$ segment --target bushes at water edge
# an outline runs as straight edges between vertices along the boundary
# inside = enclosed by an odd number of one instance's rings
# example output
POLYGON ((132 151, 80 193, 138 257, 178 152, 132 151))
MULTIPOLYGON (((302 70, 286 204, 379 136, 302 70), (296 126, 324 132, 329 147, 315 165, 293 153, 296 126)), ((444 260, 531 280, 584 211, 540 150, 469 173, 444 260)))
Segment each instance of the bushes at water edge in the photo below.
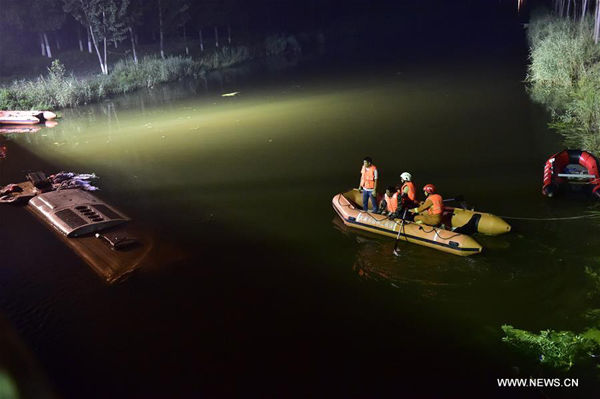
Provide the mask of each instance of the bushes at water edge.
POLYGON ((528 36, 530 44, 530 63, 526 80, 529 85, 531 95, 534 100, 545 105, 552 111, 553 121, 550 126, 565 136, 570 144, 596 154, 600 156, 600 47, 593 42, 593 20, 589 17, 581 21, 559 18, 548 15, 537 15, 532 18, 528 36))
MULTIPOLYGON (((109 75, 95 75, 77 79, 73 74, 68 74, 60 60, 55 60, 49 70, 48 75, 29 80, 19 80, 6 87, 0 87, 0 110, 54 109, 76 106, 102 100, 113 94, 121 94, 144 88, 152 88, 157 84, 180 80, 189 77, 196 78, 202 75, 205 71, 228 67, 253 59, 253 54, 259 56, 280 54, 286 52, 301 53, 301 46, 294 35, 270 35, 265 41, 254 48, 252 52, 245 46, 226 46, 204 54, 195 60, 190 57, 174 56, 164 59, 157 57, 144 57, 137 65, 130 59, 119 60, 112 68, 109 75)), ((324 40, 322 35, 317 37, 320 44, 324 40)))
POLYGON ((566 371, 575 365, 583 365, 592 370, 598 369, 593 360, 600 355, 600 309, 598 309, 600 302, 600 272, 586 266, 585 272, 587 296, 593 307, 580 315, 581 320, 586 322, 589 327, 585 328, 583 332, 578 334, 570 331, 562 331, 546 330, 536 334, 515 328, 509 325, 501 326, 505 334, 503 341, 531 359, 537 359, 541 364, 552 368, 566 371))
MULTIPOLYGON (((548 365, 557 369, 569 370, 576 363, 581 363, 590 362, 590 356, 596 351, 600 349, 600 343, 588 338, 586 334, 581 335, 568 331, 558 331, 548 330, 542 331, 538 334, 531 333, 527 331, 516 329, 509 325, 503 325, 502 329, 506 335, 503 340, 527 355, 539 360, 543 364, 548 365)), ((591 333, 597 332, 597 330, 592 330, 591 333)))
POLYGON ((246 47, 224 47, 203 57, 197 61, 189 57, 176 56, 163 59, 156 57, 144 57, 137 65, 131 60, 121 60, 114 65, 109 75, 98 75, 85 78, 77 78, 66 72, 65 68, 59 60, 54 61, 48 71, 48 76, 41 76, 36 79, 15 81, 12 85, 0 89, 0 109, 8 110, 19 109, 23 110, 32 109, 52 109, 72 107, 101 100, 113 94, 121 94, 144 88, 151 88, 156 84, 174 81, 190 77, 197 78, 208 70, 226 67, 246 61, 252 57, 246 47))

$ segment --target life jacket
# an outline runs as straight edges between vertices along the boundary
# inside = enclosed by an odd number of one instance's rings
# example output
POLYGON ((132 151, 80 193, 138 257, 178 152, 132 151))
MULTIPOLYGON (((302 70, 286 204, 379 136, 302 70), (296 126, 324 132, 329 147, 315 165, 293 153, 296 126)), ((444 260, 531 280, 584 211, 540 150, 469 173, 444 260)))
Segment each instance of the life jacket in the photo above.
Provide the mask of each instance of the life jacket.
POLYGON ((443 213, 444 207, 442 197, 438 194, 431 194, 426 198, 430 199, 433 204, 432 206, 427 209, 429 215, 440 215, 443 213))
POLYGON ((361 186, 365 189, 374 189, 375 185, 375 172, 377 169, 375 165, 372 165, 368 167, 363 166, 361 170, 361 186))
POLYGON ((411 182, 407 182, 402 185, 400 192, 404 195, 405 188, 409 187, 408 188, 408 190, 407 197, 413 202, 417 201, 416 200, 416 192, 414 184, 411 182))
POLYGON ((398 206, 398 194, 397 192, 392 195, 392 197, 388 197, 387 193, 385 194, 386 208, 388 212, 393 213, 397 210, 398 206))

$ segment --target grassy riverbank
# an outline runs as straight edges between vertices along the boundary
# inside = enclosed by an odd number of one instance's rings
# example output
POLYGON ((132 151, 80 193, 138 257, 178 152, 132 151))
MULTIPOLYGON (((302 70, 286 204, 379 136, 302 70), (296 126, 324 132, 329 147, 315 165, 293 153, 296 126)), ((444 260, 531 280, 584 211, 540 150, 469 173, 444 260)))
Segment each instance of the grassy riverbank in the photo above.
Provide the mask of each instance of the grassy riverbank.
POLYGON ((531 48, 527 80, 532 98, 536 101, 546 106, 551 110, 553 119, 551 126, 566 137, 568 146, 580 148, 600 156, 600 45, 596 45, 593 40, 593 21, 590 16, 580 22, 565 18, 559 18, 549 15, 535 15, 530 23, 528 36, 531 48))
POLYGON ((175 81, 185 78, 198 78, 208 71, 229 67, 262 56, 280 54, 286 52, 301 52, 301 47, 293 36, 274 35, 266 39, 263 44, 251 50, 245 46, 222 47, 193 57, 177 55, 163 59, 157 56, 144 56, 136 65, 131 58, 124 58, 118 61, 111 67, 108 75, 96 74, 78 77, 72 71, 68 71, 59 59, 54 60, 46 75, 31 79, 21 79, 0 88, 0 110, 56 109, 81 105, 99 101, 111 96, 126 93, 144 88, 151 89, 157 84, 175 81))

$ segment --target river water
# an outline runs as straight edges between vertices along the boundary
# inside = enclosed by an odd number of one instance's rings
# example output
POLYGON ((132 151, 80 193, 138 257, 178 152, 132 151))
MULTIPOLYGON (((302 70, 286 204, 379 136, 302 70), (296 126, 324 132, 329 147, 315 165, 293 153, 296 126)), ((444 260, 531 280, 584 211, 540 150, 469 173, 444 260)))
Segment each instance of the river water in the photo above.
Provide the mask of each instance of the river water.
MULTIPOLYGON (((409 393, 419 396, 477 393, 489 397, 540 396, 540 391, 498 390, 495 378, 530 377, 535 361, 510 352, 501 340, 503 323, 535 332, 546 328, 582 330, 579 314, 589 307, 584 267, 598 267, 598 253, 593 244, 600 235, 600 226, 592 219, 559 222, 510 220, 514 232, 500 237, 475 236, 485 249, 481 255, 464 258, 401 242, 399 258, 392 255, 394 241, 344 228, 330 205, 334 195, 358 184, 362 158, 371 156, 380 173, 380 188, 397 183, 400 172, 411 171, 418 186, 432 182, 446 198, 462 194, 478 209, 509 217, 566 217, 584 214, 591 203, 571 199, 551 200, 541 195, 541 177, 544 160, 562 148, 562 141, 547 129, 548 114, 530 102, 523 85, 526 57, 525 33, 509 25, 491 48, 445 49, 436 53, 397 51, 383 59, 369 46, 296 58, 271 59, 209 77, 204 81, 185 81, 63 112, 58 127, 4 138, 9 156, 0 165, 0 185, 21 180, 27 170, 95 172, 102 198, 157 231, 187 254, 184 260, 138 271, 125 282, 109 286, 22 208, 0 207, 1 245, 0 307, 30 346, 58 393, 66 398, 313 397, 387 397, 409 393), (227 92, 241 92, 236 97, 220 97, 227 92)), ((583 392, 593 392, 593 381, 582 378, 583 392)))

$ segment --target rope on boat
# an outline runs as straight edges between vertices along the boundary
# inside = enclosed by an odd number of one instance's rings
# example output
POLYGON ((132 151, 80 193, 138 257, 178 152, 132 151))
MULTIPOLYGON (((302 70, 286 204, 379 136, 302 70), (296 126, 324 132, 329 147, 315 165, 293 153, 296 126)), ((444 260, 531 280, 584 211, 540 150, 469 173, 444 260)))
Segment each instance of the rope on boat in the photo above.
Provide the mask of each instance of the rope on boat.
MULTIPOLYGON (((445 231, 445 230, 438 228, 434 226, 429 226, 432 228, 430 231, 426 231, 424 227, 425 225, 420 225, 421 229, 428 234, 435 231, 435 233, 440 239, 449 240, 462 234, 458 233, 454 233, 449 237, 444 237, 439 234, 440 230, 445 231)), ((400 226, 404 235, 405 235, 405 228, 403 224, 399 223, 394 219, 389 219, 386 215, 381 219, 376 218, 373 214, 363 210, 357 209, 360 213, 364 213, 376 221, 380 222, 386 219, 392 221, 395 225, 400 226)), ((337 198, 338 205, 345 207, 351 207, 351 205, 347 205, 341 204, 340 200, 343 194, 339 194, 337 198)), ((414 221, 410 223, 415 223, 414 221)))
POLYGON ((568 217, 548 218, 536 218, 518 217, 502 216, 498 216, 504 219, 520 220, 537 221, 554 221, 571 220, 591 218, 596 218, 600 217, 600 214, 593 214, 589 215, 584 215, 568 217))

